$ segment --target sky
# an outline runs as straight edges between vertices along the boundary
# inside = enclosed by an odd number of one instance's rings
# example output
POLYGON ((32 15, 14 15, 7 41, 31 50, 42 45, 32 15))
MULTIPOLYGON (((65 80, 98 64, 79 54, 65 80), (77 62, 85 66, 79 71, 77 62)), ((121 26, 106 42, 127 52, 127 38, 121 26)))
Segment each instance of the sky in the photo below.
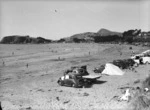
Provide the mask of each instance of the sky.
POLYGON ((0 3, 0 38, 10 35, 28 35, 32 37, 39 37, 39 36, 50 39, 56 40, 64 37, 68 37, 74 34, 86 32, 98 32, 101 28, 105 28, 114 31, 122 32, 126 31, 130 29, 142 29, 142 31, 150 31, 150 0, 79 0, 54 0, 19 0, 1 0, 0 3))

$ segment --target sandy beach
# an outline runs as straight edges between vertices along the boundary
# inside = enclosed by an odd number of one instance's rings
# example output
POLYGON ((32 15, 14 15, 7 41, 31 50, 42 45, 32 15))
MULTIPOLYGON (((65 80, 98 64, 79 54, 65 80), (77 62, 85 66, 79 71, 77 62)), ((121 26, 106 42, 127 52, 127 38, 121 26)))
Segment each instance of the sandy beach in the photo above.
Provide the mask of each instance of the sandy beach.
POLYGON ((4 44, 0 44, 0 99, 2 106, 3 110, 94 110, 119 109, 123 110, 128 108, 129 103, 124 101, 123 102, 119 102, 112 97, 121 95, 121 91, 120 87, 135 87, 139 85, 134 83, 137 80, 143 81, 150 73, 150 65, 141 65, 135 68, 135 72, 127 69, 123 70, 126 73, 122 76, 103 76, 94 84, 88 88, 74 88, 61 86, 57 84, 58 78, 62 76, 64 71, 72 66, 87 65, 87 69, 90 74, 95 74, 93 71, 95 67, 99 67, 100 65, 105 64, 112 61, 116 59, 125 59, 131 57, 132 50, 129 49, 131 46, 135 53, 140 53, 148 49, 148 47, 136 46, 131 45, 107 44, 96 44, 92 43, 88 44, 85 43, 77 44, 40 44, 39 45, 33 44, 23 44, 19 45, 13 44, 6 45, 4 44), (119 53, 122 52, 122 55, 119 53))

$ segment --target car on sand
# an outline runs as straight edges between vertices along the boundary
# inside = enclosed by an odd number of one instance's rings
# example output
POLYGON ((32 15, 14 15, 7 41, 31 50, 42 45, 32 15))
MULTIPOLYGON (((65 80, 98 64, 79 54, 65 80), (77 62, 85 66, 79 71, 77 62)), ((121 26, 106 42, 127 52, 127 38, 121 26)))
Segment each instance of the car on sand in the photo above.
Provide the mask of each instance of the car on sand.
POLYGON ((65 75, 65 76, 60 77, 57 82, 60 86, 64 86, 71 87, 80 88, 85 87, 85 88, 90 86, 95 82, 96 82, 97 79, 101 77, 102 76, 96 75, 88 75, 82 76, 76 75, 78 76, 74 75, 76 76, 72 75, 74 76, 65 75))

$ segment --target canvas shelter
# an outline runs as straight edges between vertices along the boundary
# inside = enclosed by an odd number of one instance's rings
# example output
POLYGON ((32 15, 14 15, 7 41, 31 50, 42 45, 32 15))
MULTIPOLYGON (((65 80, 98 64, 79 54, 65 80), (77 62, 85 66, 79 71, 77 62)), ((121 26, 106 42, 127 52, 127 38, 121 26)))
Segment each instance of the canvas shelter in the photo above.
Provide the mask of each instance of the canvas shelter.
POLYGON ((142 57, 142 60, 144 64, 149 63, 150 63, 150 57, 142 57))
POLYGON ((102 72, 102 74, 111 75, 123 75, 124 73, 120 68, 110 63, 106 63, 105 68, 102 72))

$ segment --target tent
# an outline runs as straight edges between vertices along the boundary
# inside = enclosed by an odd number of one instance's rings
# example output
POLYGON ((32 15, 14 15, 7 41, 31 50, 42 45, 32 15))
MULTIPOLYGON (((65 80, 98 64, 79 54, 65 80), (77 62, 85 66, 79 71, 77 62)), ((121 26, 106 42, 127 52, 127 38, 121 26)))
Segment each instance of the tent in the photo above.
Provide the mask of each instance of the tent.
POLYGON ((150 57, 142 57, 143 62, 144 64, 149 63, 150 63, 150 57))
POLYGON ((111 75, 123 75, 124 73, 120 68, 110 63, 107 63, 105 66, 105 68, 102 72, 102 74, 111 75))

